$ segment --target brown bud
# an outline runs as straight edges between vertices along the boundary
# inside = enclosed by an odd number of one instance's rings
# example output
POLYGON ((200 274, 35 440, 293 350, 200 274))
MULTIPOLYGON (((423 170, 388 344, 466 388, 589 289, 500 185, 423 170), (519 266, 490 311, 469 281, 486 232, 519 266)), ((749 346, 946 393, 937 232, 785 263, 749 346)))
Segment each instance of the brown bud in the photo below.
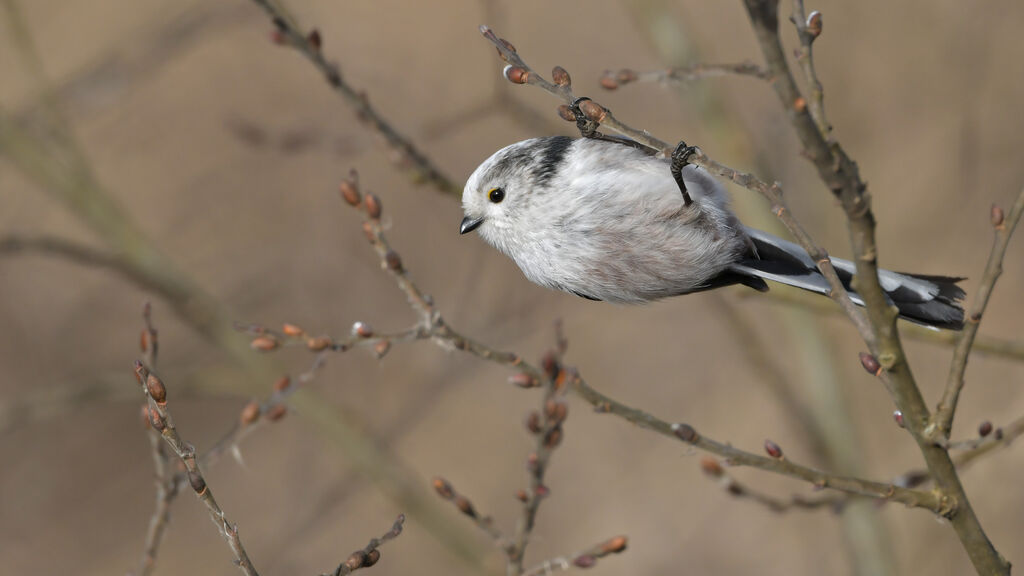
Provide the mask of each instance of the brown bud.
POLYGON ((599 85, 603 88, 607 90, 616 90, 619 86, 619 84, 610 71, 606 71, 599 81, 599 85))
POLYGON ((865 352, 859 353, 859 358, 864 369, 871 375, 878 376, 882 373, 882 368, 877 359, 869 353, 865 352))
POLYGON ((793 109, 798 112, 802 112, 807 109, 807 105, 806 100, 802 97, 797 97, 793 103, 793 109))
POLYGON ((149 347, 149 339, 150 335, 148 330, 145 329, 140 332, 140 351, 144 353, 148 351, 149 347))
POLYGON ((345 562, 345 566, 352 571, 362 568, 366 559, 366 553, 361 550, 357 550, 348 557, 345 562))
POLYGON ((525 490, 520 489, 516 491, 515 496, 516 499, 522 502, 526 502, 528 500, 528 496, 525 490))
POLYGON ((616 73, 616 79, 619 84, 626 84, 631 82, 635 82, 638 78, 638 74, 634 70, 630 69, 622 69, 616 73))
POLYGON ((602 122, 607 115, 607 110, 602 106, 591 100, 585 100, 579 104, 579 107, 584 116, 590 120, 597 122, 602 122))
POLYGON ((141 406, 141 411, 140 413, 141 419, 146 429, 151 429, 151 423, 148 403, 141 406))
POLYGON ((371 567, 379 561, 381 554, 378 549, 371 549, 366 555, 366 557, 362 565, 365 568, 371 567))
POLYGON ((255 401, 251 401, 243 407, 240 416, 240 421, 242 425, 249 425, 256 421, 260 415, 261 409, 260 404, 255 401))
POLYGON ((360 190, 359 192, 355 171, 353 170, 350 178, 341 181, 339 185, 339 191, 344 200, 350 205, 354 207, 358 206, 362 200, 360 190))
POLYGON ((435 477, 432 482, 435 490, 441 497, 447 500, 451 500, 455 495, 454 491, 449 482, 444 479, 439 477, 435 477))
POLYGON ((899 410, 893 411, 893 418, 896 424, 901 428, 905 428, 905 423, 903 413, 899 410))
POLYGON ((511 82, 517 84, 524 84, 528 82, 529 76, 529 71, 519 66, 507 65, 502 74, 511 82))
POLYGON ((391 342, 387 340, 383 340, 374 344, 374 351, 378 359, 382 358, 386 355, 389 350, 391 346, 391 342))
POLYGON ((140 361, 136 360, 134 364, 134 371, 138 384, 142 385, 146 380, 149 374, 148 370, 140 361))
POLYGON ((563 104, 557 107, 557 114, 564 120, 571 122, 575 122, 575 116, 572 111, 568 105, 563 104))
POLYGON ((602 555, 612 553, 619 553, 626 549, 628 541, 625 536, 617 536, 603 543, 600 548, 601 549, 602 555))
POLYGON ((537 484, 534 488, 534 493, 537 498, 542 498, 546 497, 550 495, 550 489, 546 485, 542 484, 537 484))
POLYGON ((696 442, 699 436, 695 429, 690 425, 682 423, 676 423, 671 426, 672 430, 677 437, 686 442, 691 443, 696 442))
POLYGON ((290 337, 298 337, 302 336, 304 332, 303 329, 295 325, 285 323, 282 328, 284 334, 290 337))
POLYGON ((524 373, 516 373, 508 378, 508 382, 513 385, 522 388, 531 388, 537 386, 538 384, 534 378, 528 374, 524 373))
POLYGON ((374 333, 373 328, 369 324, 359 321, 358 321, 353 324, 352 329, 352 334, 358 336, 362 338, 367 338, 372 337, 374 333))
POLYGON ((261 351, 272 351, 278 347, 278 343, 276 339, 270 336, 262 336, 255 338, 251 341, 250 346, 253 349, 261 351))
POLYGON ((322 38, 320 32, 316 29, 312 29, 306 38, 312 48, 316 51, 320 50, 322 46, 322 38))
POLYGON ((990 216, 990 220, 994 228, 1000 229, 1003 227, 1005 216, 1003 209, 999 206, 994 203, 991 207, 990 216))
POLYGON ((275 392, 282 392, 288 389, 291 385, 291 381, 289 376, 285 375, 277 379, 274 384, 273 388, 275 392))
POLYGON ((165 429, 166 423, 164 419, 156 409, 150 408, 149 410, 150 424, 156 431, 161 432, 165 429))
POLYGON ((382 205, 379 197, 369 192, 365 197, 365 206, 367 214, 371 219, 377 220, 381 217, 382 211, 382 205))
POLYGON ((287 407, 284 403, 279 403, 274 405, 266 412, 265 417, 268 420, 274 422, 281 420, 285 416, 287 412, 287 407))
POLYGON ((822 14, 818 11, 812 11, 806 21, 806 31, 812 40, 817 38, 822 33, 823 25, 823 19, 822 14))
POLYGON ((160 379, 154 374, 150 373, 147 378, 146 383, 147 392, 152 399, 159 404, 163 404, 166 403, 166 388, 160 379))
POLYGON ((770 457, 774 458, 779 459, 783 457, 783 452, 779 445, 774 442, 770 440, 766 439, 764 444, 764 448, 766 452, 770 457))
POLYGON ((367 221, 362 223, 362 227, 364 235, 369 242, 372 243, 376 242, 376 233, 374 227, 371 223, 367 221))
POLYGON ((526 422, 526 427, 530 432, 534 434, 538 434, 542 432, 543 428, 541 422, 541 417, 539 412, 533 411, 528 416, 526 422))
POLYGON ((583 554, 573 559, 572 563, 575 567, 579 568, 584 569, 592 567, 597 563, 597 559, 592 555, 587 554, 583 554))
POLYGON ((198 471, 193 469, 189 469, 187 474, 190 486, 196 493, 201 495, 205 492, 207 487, 204 479, 198 471))
POLYGON ((329 347, 332 343, 331 338, 321 337, 316 338, 307 338, 306 343, 307 349, 316 352, 321 351, 329 347))
POLYGON ((548 418, 554 422, 557 423, 564 421, 567 416, 567 404, 561 400, 549 399, 545 404, 545 413, 548 418))
POLYGON ((471 502, 465 497, 461 495, 456 495, 454 501, 456 507, 464 514, 472 518, 476 518, 477 514, 471 502))
POLYGON ((724 469, 718 460, 709 456, 707 456, 701 459, 700 464, 703 471, 710 476, 717 478, 721 477, 725 473, 724 469))
POLYGON ((552 351, 548 351, 542 358, 541 363, 542 369, 549 378, 555 378, 561 370, 556 352, 552 351))
POLYGON ((392 250, 388 250, 384 257, 387 268, 393 271, 400 272, 402 269, 402 263, 401 258, 398 253, 392 250))
POLYGON ((993 425, 988 421, 984 421, 979 425, 978 432, 979 436, 983 438, 988 436, 993 430, 993 425))
POLYGON ((554 83, 560 86, 567 86, 571 85, 571 78, 568 72, 560 66, 555 66, 552 70, 552 79, 554 83))
POLYGON ((549 430, 544 440, 544 444, 546 448, 554 448, 558 446, 561 441, 563 435, 561 427, 555 427, 549 430))

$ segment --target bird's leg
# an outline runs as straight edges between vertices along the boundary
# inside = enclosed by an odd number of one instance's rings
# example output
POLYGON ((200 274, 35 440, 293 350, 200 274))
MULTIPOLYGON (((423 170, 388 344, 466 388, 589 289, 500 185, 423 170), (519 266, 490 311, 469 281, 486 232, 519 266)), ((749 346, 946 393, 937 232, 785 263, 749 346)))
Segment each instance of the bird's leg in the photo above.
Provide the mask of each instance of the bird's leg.
POLYGON ((576 123, 582 137, 593 139, 604 139, 604 135, 596 131, 600 124, 593 120, 588 119, 582 111, 580 107, 580 102, 592 100, 587 97, 579 97, 574 99, 570 106, 571 111, 575 117, 576 123))
POLYGON ((690 206, 693 201, 688 192, 682 176, 682 169, 689 164, 688 159, 698 151, 697 147, 687 145, 684 141, 680 141, 671 156, 671 173, 676 182, 683 197, 684 202, 684 206, 690 206))

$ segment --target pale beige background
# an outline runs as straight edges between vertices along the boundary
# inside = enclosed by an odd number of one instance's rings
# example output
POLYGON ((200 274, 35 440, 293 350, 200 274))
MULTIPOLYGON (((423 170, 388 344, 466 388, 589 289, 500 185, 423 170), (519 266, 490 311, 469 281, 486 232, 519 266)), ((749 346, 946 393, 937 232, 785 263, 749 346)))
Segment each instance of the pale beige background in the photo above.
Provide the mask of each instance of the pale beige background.
MULTIPOLYGON (((336 199, 336 183, 354 166, 384 201, 395 247, 453 324, 490 343, 536 357, 550 344, 552 319, 562 317, 571 340, 570 359, 598 389, 753 451, 770 436, 794 459, 814 464, 806 441, 737 349, 737 336, 714 316, 723 299, 757 324, 757 334, 808 399, 822 386, 836 386, 857 428, 847 439, 859 447, 865 474, 884 480, 922 462, 910 437, 892 424, 890 398, 857 364, 858 341, 851 326, 825 317, 809 337, 795 338, 782 308, 758 297, 698 295, 640 308, 617 308, 539 289, 477 238, 457 236, 458 203, 409 182, 391 165, 377 140, 298 55, 268 42, 269 22, 252 2, 32 1, 22 5, 46 67, 102 181, 174 261, 243 320, 292 323, 342 336, 356 319, 388 330, 405 328, 414 318, 364 242, 356 216, 336 199)), ((1021 58, 1024 5, 1018 2, 814 2, 825 14, 825 32, 816 49, 830 119, 873 191, 884 266, 979 278, 990 241, 989 205, 1008 201, 1024 183, 1021 58)), ((0 572, 7 574, 119 574, 135 568, 152 504, 151 464, 130 373, 145 292, 107 273, 37 256, 0 260, 0 456, 0 572), (68 396, 98 387, 107 393, 70 402, 68 396)), ((631 537, 628 553, 599 563, 594 574, 852 574, 839 518, 826 512, 776 514, 729 496, 700 473, 697 453, 572 402, 564 443, 555 456, 530 558, 537 561, 622 533, 631 537)), ((559 63, 572 73, 578 92, 595 94, 621 118, 662 137, 699 143, 713 158, 784 183, 792 208, 833 254, 848 255, 840 212, 799 152, 770 89, 751 79, 719 79, 678 89, 639 85, 610 94, 599 93, 595 81, 606 67, 657 68, 689 48, 704 61, 759 60, 740 2, 711 2, 508 2, 491 21, 541 71, 559 63)), ((569 127, 526 124, 497 112, 454 126, 449 121, 503 90, 548 116, 556 102, 535 90, 494 82, 500 63, 476 31, 485 13, 477 2, 294 1, 299 20, 322 30, 325 51, 392 121, 460 182, 487 154, 508 142, 569 127)), ((325 398, 358 414, 426 482, 441 473, 511 531, 519 512, 511 494, 525 483, 523 461, 532 444, 520 423, 538 395, 509 387, 503 369, 423 343, 398 347, 381 363, 360 352, 334 358, 314 385, 325 398)), ((371 483, 351 474, 346 455, 295 414, 243 444, 244 465, 226 460, 208 478, 264 574, 312 574, 326 571, 387 526, 400 509, 371 483)), ((1017 445, 967 471, 963 479, 989 535, 1012 562, 1024 565, 1024 463, 1017 445)), ((971 568, 951 529, 925 512, 886 506, 877 511, 896 574, 965 574, 971 568)), ((235 574, 228 552, 192 495, 183 494, 161 552, 158 574, 235 574)), ((957 431, 969 435, 982 419, 1003 423, 1024 412, 1024 365, 978 355, 971 364, 957 431)), ((79 221, 7 162, 0 162, 0 232, 48 232, 96 242, 79 221)), ((212 370, 231 369, 226 359, 154 301, 163 347, 161 363, 169 388, 212 370)), ((411 517, 405 536, 386 547, 374 574, 468 574, 467 569, 411 517)), ((173 403, 181 433, 201 447, 210 445, 246 401, 247 394, 201 391, 173 403)), ((982 333, 1021 339, 1024 241, 1017 237, 982 333)), ((0 102, 11 115, 30 114, 35 96, 3 21, 0 34, 0 102)), ((911 342, 909 352, 930 405, 941 389, 949 354, 941 347, 911 342)), ((740 469, 737 476, 782 496, 810 491, 804 485, 740 469)), ((449 507, 441 510, 497 568, 499 555, 449 507)), ((732 191, 752 222, 765 208, 750 192, 732 191)), ((294 371, 306 367, 308 356, 290 351, 279 358, 294 371)), ((233 376, 222 386, 240 392, 253 384, 233 376)))

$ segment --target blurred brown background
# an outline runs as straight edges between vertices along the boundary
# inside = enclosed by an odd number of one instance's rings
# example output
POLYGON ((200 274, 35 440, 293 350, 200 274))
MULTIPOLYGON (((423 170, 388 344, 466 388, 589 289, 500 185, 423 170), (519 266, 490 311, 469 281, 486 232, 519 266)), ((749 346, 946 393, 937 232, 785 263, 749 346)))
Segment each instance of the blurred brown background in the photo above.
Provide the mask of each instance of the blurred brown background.
MULTIPOLYGON (((296 52, 271 44, 267 16, 248 0, 217 2, 32 0, 19 6, 57 96, 102 184, 174 263, 240 320, 295 324, 342 337, 356 319, 393 332, 416 320, 362 238, 358 216, 339 201, 335 187, 353 166, 384 202, 393 245, 454 326, 493 345, 535 358, 551 345, 553 319, 562 318, 571 343, 569 358, 598 390, 754 452, 771 437, 797 462, 827 466, 743 352, 735 326, 718 320, 724 306, 738 311, 787 376, 787 384, 828 423, 838 463, 872 478, 887 479, 923 464, 911 438, 892 423, 890 397, 858 364, 859 341, 853 328, 837 317, 796 312, 765 297, 739 298, 742 288, 630 309, 591 302, 532 286, 510 262, 475 238, 457 235, 460 205, 398 172, 378 140, 296 52)), ((849 255, 842 216, 800 152, 771 89, 755 80, 728 77, 675 87, 638 85, 603 94, 595 82, 605 68, 653 69, 674 63, 761 60, 740 2, 431 2, 295 0, 290 7, 300 22, 321 29, 325 52, 389 119, 458 182, 496 148, 526 137, 572 130, 554 116, 555 100, 537 90, 495 81, 500 62, 476 29, 486 21, 542 73, 557 63, 571 71, 578 94, 592 94, 627 122, 671 141, 684 138, 720 161, 784 183, 792 209, 833 255, 849 255), (541 116, 466 113, 494 100, 499 89, 541 116)), ((310 355, 290 350, 257 361, 279 362, 255 376, 173 314, 165 303, 112 273, 53 258, 27 255, 0 258, 0 573, 119 574, 136 568, 153 503, 152 466, 132 374, 143 302, 152 298, 162 346, 160 362, 180 432, 202 449, 215 441, 250 397, 265 394, 281 370, 303 371, 310 355)), ((877 1, 809 3, 825 15, 825 32, 815 46, 828 117, 874 193, 882 265, 924 273, 965 275, 972 294, 990 244, 989 205, 1009 202, 1024 182, 1021 60, 1024 5, 1019 2, 903 4, 877 1)), ((624 533, 631 539, 627 553, 599 562, 594 574, 965 574, 972 569, 952 530, 925 511, 868 505, 841 517, 824 511, 778 514, 728 495, 700 472, 698 453, 572 401, 564 444, 555 453, 528 565, 624 533)), ((362 351, 332 357, 313 386, 318 395, 404 462, 435 515, 500 573, 500 553, 449 506, 432 501, 428 479, 443 474, 510 533, 520 513, 512 494, 526 482, 523 460, 534 445, 521 423, 540 395, 506 385, 507 370, 425 343, 397 346, 381 363, 362 351)), ((351 454, 300 412, 244 441, 241 463, 227 458, 207 478, 264 574, 315 574, 331 569, 404 510, 387 489, 355 472, 351 454)), ((962 476, 980 518, 996 546, 1015 564, 1024 564, 1024 462, 1016 445, 973 466, 962 476)), ((77 215, 9 161, 0 161, 0 235, 54 234, 104 248, 77 215)), ((1004 424, 1024 412, 1024 363, 978 355, 972 359, 956 432, 969 437, 982 419, 1004 424)), ((235 574, 229 554, 199 504, 186 492, 178 500, 156 573, 235 574)), ((474 574, 427 524, 411 515, 404 536, 385 547, 374 574, 474 574)), ((42 107, 34 70, 20 57, 9 14, 0 25, 0 103, 4 115, 27 127, 42 107)), ((981 333, 1021 339, 1024 240, 1017 237, 981 333)), ((938 401, 950 353, 942 346, 911 341, 907 349, 929 404, 938 401)), ((810 486, 738 468, 735 476, 780 496, 811 493, 810 486)), ((762 200, 739 188, 733 195, 748 221, 770 226, 762 200)))

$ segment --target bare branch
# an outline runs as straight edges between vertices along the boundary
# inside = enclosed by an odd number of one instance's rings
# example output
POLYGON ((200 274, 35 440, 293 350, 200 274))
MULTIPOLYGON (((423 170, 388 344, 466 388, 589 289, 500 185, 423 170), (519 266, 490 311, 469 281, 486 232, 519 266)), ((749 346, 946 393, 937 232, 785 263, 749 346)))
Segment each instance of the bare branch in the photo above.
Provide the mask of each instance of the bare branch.
POLYGON ((734 75, 755 78, 771 82, 772 77, 770 72, 751 62, 743 62, 732 64, 696 64, 662 70, 637 72, 631 69, 621 69, 616 71, 606 70, 599 81, 601 87, 608 90, 614 90, 622 86, 633 83, 660 83, 658 84, 688 82, 708 78, 734 75))
POLYGON ((332 572, 320 576, 344 576, 361 568, 371 567, 379 561, 380 557, 379 547, 387 542, 396 538, 401 534, 405 520, 405 514, 398 516, 389 531, 380 537, 372 539, 367 546, 354 552, 332 572))
POLYGON ((624 536, 616 536, 569 557, 560 557, 548 560, 523 572, 523 576, 545 576, 553 572, 568 570, 572 568, 586 569, 595 565, 598 560, 609 555, 620 553, 626 549, 629 540, 624 536))
POLYGON ((1004 215, 1003 210, 997 206, 993 206, 992 221, 995 233, 988 261, 964 327, 957 340, 944 393, 929 427, 931 433, 941 438, 949 438, 959 397, 965 383, 964 378, 969 356, 983 316, 997 280, 1002 273, 1002 263, 1011 237, 1024 212, 1024 189, 1019 194, 1008 215, 1004 215))

